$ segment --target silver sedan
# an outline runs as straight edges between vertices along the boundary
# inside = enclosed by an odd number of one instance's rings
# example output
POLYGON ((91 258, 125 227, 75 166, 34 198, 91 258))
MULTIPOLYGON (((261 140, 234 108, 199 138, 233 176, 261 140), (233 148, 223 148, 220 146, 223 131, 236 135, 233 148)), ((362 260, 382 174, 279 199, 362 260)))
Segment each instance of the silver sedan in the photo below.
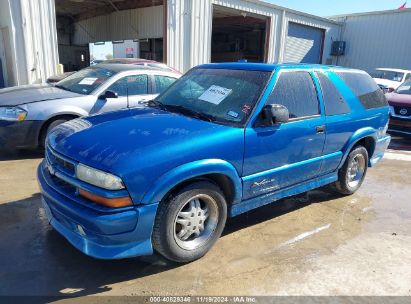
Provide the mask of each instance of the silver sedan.
POLYGON ((0 90, 0 147, 19 148, 34 148, 42 146, 48 132, 57 125, 75 118, 116 110, 142 106, 148 101, 154 98, 168 87, 181 76, 179 73, 166 71, 160 69, 144 67, 126 64, 99 64, 82 70, 73 74, 54 85, 46 84, 14 87, 0 90))

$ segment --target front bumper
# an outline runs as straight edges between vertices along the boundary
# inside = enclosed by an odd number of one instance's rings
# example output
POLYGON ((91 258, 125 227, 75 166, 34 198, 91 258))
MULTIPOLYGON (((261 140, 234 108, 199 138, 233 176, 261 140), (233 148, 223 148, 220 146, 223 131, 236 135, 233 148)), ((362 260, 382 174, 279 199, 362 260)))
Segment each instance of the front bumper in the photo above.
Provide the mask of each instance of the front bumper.
POLYGON ((42 202, 50 224, 75 247, 87 255, 101 259, 119 259, 144 255, 149 255, 153 253, 151 241, 152 230, 158 204, 153 204, 136 207, 127 208, 119 211, 112 209, 107 212, 86 207, 75 202, 74 200, 60 192, 54 183, 48 171, 42 163, 38 168, 37 172, 39 185, 42 193, 42 202))
POLYGON ((13 148, 36 148, 38 145, 38 140, 40 132, 42 125, 43 121, 23 121, 19 122, 9 121, 0 120, 0 147, 13 148))
POLYGON ((411 136, 411 119, 407 118, 403 118, 395 117, 391 116, 390 119, 388 131, 389 133, 403 135, 411 136))
POLYGON ((372 167, 378 163, 383 157, 385 152, 389 145, 391 140, 391 136, 387 135, 382 138, 377 140, 376 143, 375 147, 374 152, 370 160, 370 166, 372 167))

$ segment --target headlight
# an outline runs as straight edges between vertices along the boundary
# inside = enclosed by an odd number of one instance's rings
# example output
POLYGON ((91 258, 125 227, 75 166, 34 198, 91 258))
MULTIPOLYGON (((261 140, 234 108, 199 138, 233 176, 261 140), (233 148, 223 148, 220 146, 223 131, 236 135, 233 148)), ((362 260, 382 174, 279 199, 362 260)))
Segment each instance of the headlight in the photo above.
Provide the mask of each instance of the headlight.
POLYGON ((118 177, 108 173, 92 168, 82 164, 78 164, 76 168, 76 174, 77 178, 83 181, 96 186, 109 190, 117 190, 124 189, 124 185, 121 179, 118 177))
POLYGON ((0 107, 0 120, 13 121, 22 121, 26 118, 27 114, 28 113, 24 110, 20 108, 16 107, 0 107))

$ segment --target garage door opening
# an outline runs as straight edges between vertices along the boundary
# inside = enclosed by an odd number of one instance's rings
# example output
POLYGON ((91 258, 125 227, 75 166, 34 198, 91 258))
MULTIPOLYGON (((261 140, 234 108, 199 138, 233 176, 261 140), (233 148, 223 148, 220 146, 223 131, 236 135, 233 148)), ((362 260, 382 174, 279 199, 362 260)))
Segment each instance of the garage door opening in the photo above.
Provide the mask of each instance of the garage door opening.
POLYGON ((323 48, 324 42, 325 31, 324 29, 308 26, 301 24, 290 22, 288 25, 288 33, 286 43, 285 62, 304 63, 309 63, 318 64, 322 63, 323 48))
POLYGON ((211 62, 224 62, 244 60, 252 62, 262 62, 267 61, 268 45, 269 20, 267 17, 226 8, 214 5, 213 14, 211 57, 211 62))
POLYGON ((155 60, 161 62, 163 61, 165 48, 163 44, 165 11, 162 0, 136 1, 114 0, 107 1, 85 0, 55 0, 57 33, 59 53, 59 61, 63 66, 65 71, 75 71, 102 60, 113 58, 139 58, 155 60))

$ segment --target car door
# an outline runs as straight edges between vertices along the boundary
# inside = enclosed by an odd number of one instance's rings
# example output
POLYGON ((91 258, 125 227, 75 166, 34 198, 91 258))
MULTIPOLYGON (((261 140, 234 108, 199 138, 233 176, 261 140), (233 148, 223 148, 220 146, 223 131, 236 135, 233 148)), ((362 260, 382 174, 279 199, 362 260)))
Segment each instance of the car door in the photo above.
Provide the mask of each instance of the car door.
POLYGON ((243 200, 295 185, 314 178, 319 174, 325 138, 325 121, 322 106, 318 97, 318 88, 313 79, 313 75, 310 71, 302 70, 287 70, 277 72, 277 80, 274 88, 268 98, 266 104, 282 104, 289 110, 290 120, 286 123, 269 126, 260 126, 256 125, 247 127, 245 131, 245 152, 243 170, 243 200))
POLYGON ((122 77, 117 80, 106 89, 105 92, 109 91, 113 92, 117 94, 117 98, 105 98, 104 93, 98 97, 97 101, 90 114, 100 113, 122 109, 131 107, 142 106, 141 102, 145 100, 149 100, 150 98, 149 94, 148 75, 144 74, 140 74, 136 75, 129 75, 122 77))

